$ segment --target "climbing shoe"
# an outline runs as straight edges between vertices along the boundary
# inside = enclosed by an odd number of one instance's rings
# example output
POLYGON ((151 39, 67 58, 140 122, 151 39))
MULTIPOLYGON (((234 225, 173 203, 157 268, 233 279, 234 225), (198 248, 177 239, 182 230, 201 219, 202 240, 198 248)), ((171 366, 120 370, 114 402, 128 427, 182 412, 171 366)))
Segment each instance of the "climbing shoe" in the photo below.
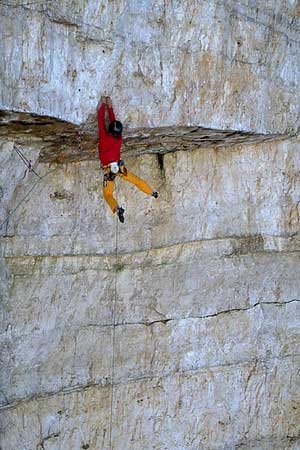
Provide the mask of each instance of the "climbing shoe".
POLYGON ((118 207, 117 210, 117 214, 119 219, 121 223, 124 223, 124 209, 122 207, 118 207))
POLYGON ((155 198, 158 198, 159 195, 158 192, 154 191, 154 193, 153 191, 151 195, 155 198))

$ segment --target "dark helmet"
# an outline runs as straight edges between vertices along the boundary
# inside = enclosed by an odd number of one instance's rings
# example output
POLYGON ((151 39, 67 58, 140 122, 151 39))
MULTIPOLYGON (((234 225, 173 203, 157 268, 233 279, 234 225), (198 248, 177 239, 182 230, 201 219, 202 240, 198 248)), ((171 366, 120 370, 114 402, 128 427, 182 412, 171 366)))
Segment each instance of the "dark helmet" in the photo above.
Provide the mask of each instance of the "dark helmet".
POLYGON ((122 133, 123 129, 123 126, 121 122, 119 121, 112 121, 109 125, 109 132, 116 137, 120 137, 122 133))

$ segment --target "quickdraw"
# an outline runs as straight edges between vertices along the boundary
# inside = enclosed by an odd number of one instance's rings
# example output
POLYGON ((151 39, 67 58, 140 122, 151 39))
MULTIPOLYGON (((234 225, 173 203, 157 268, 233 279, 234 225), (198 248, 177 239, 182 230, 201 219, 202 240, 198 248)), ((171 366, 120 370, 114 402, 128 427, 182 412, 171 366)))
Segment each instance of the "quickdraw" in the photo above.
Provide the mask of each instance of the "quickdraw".
POLYGON ((32 160, 28 160, 18 147, 15 143, 13 149, 15 150, 18 155, 22 160, 26 166, 23 177, 21 178, 23 179, 26 177, 27 173, 33 172, 38 178, 41 178, 33 168, 32 165, 32 160))
POLYGON ((83 135, 83 132, 80 128, 78 131, 77 138, 78 146, 78 150, 80 153, 81 149, 81 143, 83 135))

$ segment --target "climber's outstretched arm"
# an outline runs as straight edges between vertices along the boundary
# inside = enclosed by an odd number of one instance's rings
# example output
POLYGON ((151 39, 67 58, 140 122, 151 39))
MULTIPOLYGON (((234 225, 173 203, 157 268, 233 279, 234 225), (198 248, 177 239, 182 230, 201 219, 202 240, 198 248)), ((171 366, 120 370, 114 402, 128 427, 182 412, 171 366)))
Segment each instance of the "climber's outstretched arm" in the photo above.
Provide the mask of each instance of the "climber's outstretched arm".
POLYGON ((112 122, 116 120, 115 115, 113 109, 112 102, 110 97, 106 97, 106 102, 108 109, 109 118, 110 122, 112 122))
POLYGON ((99 110, 104 103, 104 107, 106 103, 106 97, 102 95, 100 98, 100 99, 97 105, 97 111, 99 111, 99 110))
POLYGON ((102 137, 103 136, 107 134, 105 123, 105 118, 106 102, 106 98, 103 96, 101 96, 97 106, 97 117, 98 123, 99 137, 100 141, 102 137))

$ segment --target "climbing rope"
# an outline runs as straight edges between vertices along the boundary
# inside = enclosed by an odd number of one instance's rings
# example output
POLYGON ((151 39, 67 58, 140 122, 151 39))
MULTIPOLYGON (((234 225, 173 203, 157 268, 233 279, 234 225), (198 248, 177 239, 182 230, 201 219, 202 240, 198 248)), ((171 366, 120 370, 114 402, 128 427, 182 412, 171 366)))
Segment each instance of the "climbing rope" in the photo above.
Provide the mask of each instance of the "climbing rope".
POLYGON ((27 166, 27 168, 22 179, 24 179, 25 175, 26 175, 27 171, 32 172, 38 177, 37 181, 34 183, 30 189, 16 206, 6 217, 3 222, 0 223, 0 230, 2 230, 2 226, 6 224, 21 205, 28 197, 37 185, 46 177, 51 173, 58 169, 57 168, 57 167, 53 169, 48 171, 47 173, 42 176, 41 176, 35 171, 34 170, 31 165, 31 160, 28 160, 16 145, 14 145, 14 149, 21 158, 26 166, 27 166))
MULTIPOLYGON (((110 407, 110 425, 109 440, 110 450, 112 450, 112 433, 113 429, 114 409, 114 401, 115 363, 115 352, 116 330, 116 314, 117 292, 117 272, 118 250, 118 220, 116 220, 115 245, 115 267, 114 292, 114 296, 112 306, 112 346, 111 369, 111 384, 110 407)), ((45 175, 41 176, 34 171, 32 167, 31 160, 28 160, 18 147, 14 145, 14 149, 23 161, 27 168, 25 172, 29 171, 34 173, 38 178, 26 194, 11 212, 7 216, 4 221, 0 225, 0 229, 2 229, 3 225, 9 221, 9 220, 21 205, 29 196, 36 186, 46 177, 51 173, 58 169, 56 168, 48 171, 45 175)))
POLYGON ((33 168, 32 165, 32 160, 28 160, 25 156, 20 149, 20 147, 15 144, 14 145, 13 150, 15 151, 24 163, 27 168, 25 171, 22 179, 24 179, 27 173, 28 172, 32 172, 39 178, 41 178, 33 168))
POLYGON ((4 224, 9 221, 9 220, 16 211, 27 198, 36 186, 37 184, 51 173, 58 169, 56 168, 54 169, 49 171, 44 175, 37 180, 26 194, 13 210, 11 211, 10 212, 5 219, 0 225, 0 230, 1 230, 4 224))
POLYGON ((116 317, 115 319, 116 314, 117 292, 117 273, 118 251, 118 220, 116 220, 116 228, 115 251, 115 270, 116 270, 114 282, 114 297, 112 307, 112 347, 111 370, 111 379, 110 412, 110 434, 109 438, 110 444, 110 450, 112 450, 112 432, 113 428, 114 406, 114 389, 115 367, 115 351, 116 329, 116 317))

